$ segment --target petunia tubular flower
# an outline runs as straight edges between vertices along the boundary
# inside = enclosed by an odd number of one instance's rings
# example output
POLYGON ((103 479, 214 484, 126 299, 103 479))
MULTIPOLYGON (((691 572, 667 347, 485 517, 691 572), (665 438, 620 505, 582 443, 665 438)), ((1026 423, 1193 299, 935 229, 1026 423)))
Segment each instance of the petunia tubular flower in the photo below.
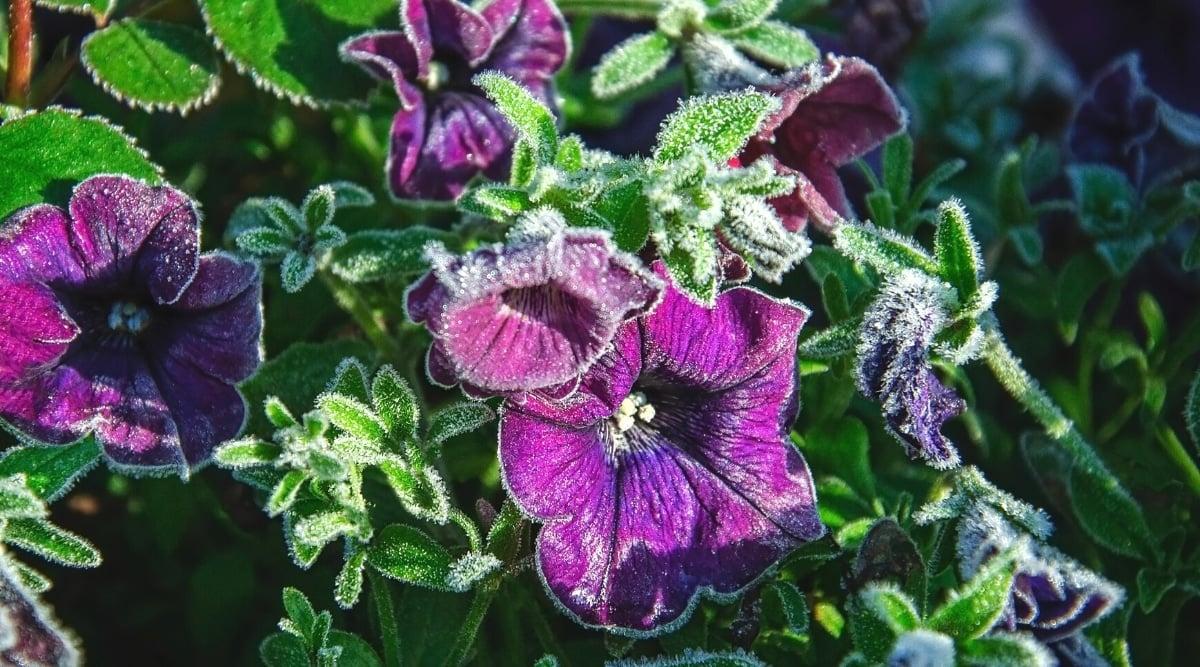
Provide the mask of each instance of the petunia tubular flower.
POLYGON ((782 101, 782 109, 769 118, 739 156, 741 164, 749 164, 765 154, 776 158, 780 174, 796 176, 798 185, 793 193, 771 200, 788 229, 797 232, 810 220, 820 229, 827 232, 841 219, 851 215, 851 209, 837 170, 872 151, 906 126, 906 116, 894 94, 875 68, 862 59, 829 55, 826 59, 753 86, 760 90, 774 94, 782 101))
POLYGON ((67 211, 45 204, 24 208, 0 226, 0 288, 7 297, 0 301, 0 418, 31 440, 62 445, 93 432, 114 465, 134 471, 178 472, 182 476, 207 461, 215 445, 239 433, 245 418, 245 405, 234 384, 248 377, 261 362, 261 281, 256 265, 223 254, 199 252, 199 212, 186 194, 167 186, 152 186, 126 176, 92 176, 74 188, 67 211))
MULTIPOLYGON (((787 438, 799 406, 795 342, 809 311, 742 286, 721 293, 712 309, 697 305, 670 284, 662 302, 649 316, 623 324, 610 350, 586 373, 576 394, 558 401, 539 396, 504 405, 499 434, 501 470, 509 493, 524 513, 545 524, 537 539, 537 563, 544 584, 568 615, 586 625, 635 636, 664 632, 686 620, 700 593, 727 600, 759 578, 792 549, 823 534, 809 469, 787 438)), ((666 276, 661 262, 654 263, 655 272, 666 276)))
POLYGON ((633 256, 618 250, 605 232, 587 229, 568 229, 559 213, 537 210, 519 221, 506 244, 489 245, 464 256, 453 255, 435 243, 425 250, 433 268, 406 293, 406 309, 410 320, 425 325, 435 338, 426 357, 430 380, 446 388, 459 383, 467 394, 477 398, 500 394, 517 396, 533 390, 558 395, 572 391, 585 371, 604 353, 622 323, 649 311, 660 299, 663 283, 633 256))
POLYGON ((961 459, 954 447, 940 431, 942 423, 965 410, 965 402, 951 389, 942 384, 934 372, 929 359, 935 336, 946 325, 946 314, 942 305, 947 297, 945 287, 918 271, 909 269, 885 283, 880 295, 864 315, 858 348, 858 385, 863 394, 880 402, 889 431, 902 443, 910 457, 919 457, 935 468, 944 469, 956 467, 961 459))
POLYGON ((565 21, 551 0, 492 0, 478 9, 457 0, 401 0, 400 9, 401 31, 369 32, 341 44, 342 57, 363 67, 371 74, 394 85, 401 104, 392 124, 387 172, 388 186, 395 197, 405 199, 449 200, 456 198, 470 179, 481 173, 496 181, 506 178, 515 136, 508 123, 471 79, 476 72, 496 70, 527 88, 538 99, 553 108, 552 79, 565 60, 570 47, 565 21))
MULTIPOLYGON (((1121 603, 1124 593, 1120 587, 1092 572, 1048 545, 1036 542, 1019 558, 1010 599, 992 631, 1026 631, 1053 650, 1056 643, 1066 641, 1062 652, 1085 653, 1082 647, 1071 648, 1083 628, 1103 617, 1121 603)), ((995 509, 981 503, 964 517, 960 524, 957 547, 960 573, 969 579, 991 558, 1007 549, 1024 537, 995 509)))

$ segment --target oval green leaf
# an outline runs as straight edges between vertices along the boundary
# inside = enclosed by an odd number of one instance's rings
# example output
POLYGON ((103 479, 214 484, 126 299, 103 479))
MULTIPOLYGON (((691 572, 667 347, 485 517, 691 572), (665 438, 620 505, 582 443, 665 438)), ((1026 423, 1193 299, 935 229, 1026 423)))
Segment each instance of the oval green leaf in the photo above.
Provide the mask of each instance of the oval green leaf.
POLYGON ((140 19, 127 19, 115 23, 88 36, 81 47, 81 62, 98 85, 130 106, 150 111, 169 110, 184 113, 212 101, 220 87, 219 60, 209 40, 201 33, 187 26, 140 19))

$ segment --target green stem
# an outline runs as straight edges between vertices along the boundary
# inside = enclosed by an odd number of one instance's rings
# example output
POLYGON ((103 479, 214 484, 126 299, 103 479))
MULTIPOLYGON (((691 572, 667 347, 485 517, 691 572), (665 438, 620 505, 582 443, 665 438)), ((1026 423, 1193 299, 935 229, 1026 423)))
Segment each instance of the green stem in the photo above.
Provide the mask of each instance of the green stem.
POLYGON ((469 546, 471 551, 478 552, 482 551, 483 547, 482 538, 477 526, 467 515, 457 508, 451 510, 449 518, 463 530, 468 540, 469 546))
POLYGON ((367 566, 368 581, 371 588, 371 596, 379 629, 383 652, 383 660, 385 667, 401 667, 402 663, 400 652, 400 640, 391 589, 387 580, 372 568, 367 566))
POLYGON ((400 369, 404 369, 408 367, 409 356, 399 344, 385 329, 360 291, 355 285, 336 276, 327 270, 322 270, 317 273, 340 307, 349 314, 370 342, 379 352, 385 360, 400 369))
POLYGON ((1200 470, 1197 466, 1172 428, 1164 424, 1160 424, 1157 430, 1157 439, 1167 455, 1176 465, 1183 474, 1184 480, 1189 489, 1196 495, 1200 497, 1200 470))
POLYGON ((611 16, 634 19, 646 19, 656 17, 663 4, 661 0, 558 0, 557 5, 562 12, 573 15, 596 15, 611 16))
POLYGON ((477 590, 453 645, 452 649, 445 662, 446 667, 457 667, 465 662, 477 636, 483 620, 491 604, 499 591, 501 581, 499 577, 493 576, 481 584, 477 590))

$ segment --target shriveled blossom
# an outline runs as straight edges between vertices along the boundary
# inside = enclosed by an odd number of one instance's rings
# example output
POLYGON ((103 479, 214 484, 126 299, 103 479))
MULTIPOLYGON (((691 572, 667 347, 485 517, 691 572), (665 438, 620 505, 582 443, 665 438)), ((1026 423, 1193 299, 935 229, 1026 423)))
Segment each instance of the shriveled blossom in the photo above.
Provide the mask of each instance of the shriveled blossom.
POLYGON ((888 430, 902 443, 910 457, 920 457, 935 468, 944 469, 957 466, 960 459, 954 447, 940 431, 942 423, 965 410, 965 402, 951 389, 941 383, 928 360, 935 336, 946 325, 945 286, 918 271, 909 269, 885 283, 880 294, 864 315, 858 348, 858 385, 861 392, 880 402, 888 430))
POLYGON ((443 387, 458 384, 470 395, 518 394, 539 390, 553 394, 570 393, 582 375, 604 352, 622 323, 647 312, 659 301, 663 283, 631 255, 618 251, 606 233, 589 229, 568 229, 559 214, 540 210, 522 220, 510 235, 508 243, 487 246, 460 257, 433 243, 425 252, 433 268, 410 288, 405 298, 409 319, 426 326, 435 338, 426 358, 430 379, 443 387))
POLYGON ((30 438, 47 443, 69 443, 92 431, 113 463, 127 468, 176 470, 181 474, 207 461, 215 445, 238 434, 245 419, 245 405, 234 384, 250 375, 261 361, 261 281, 256 265, 225 255, 199 252, 199 214, 192 200, 175 188, 152 186, 124 176, 95 176, 76 186, 66 211, 47 204, 22 209, 0 227, 0 359, 0 417, 30 438))
POLYGON ((371 74, 394 85, 401 104, 392 124, 387 172, 389 189, 398 198, 445 200, 457 198, 468 181, 481 172, 495 180, 506 178, 515 136, 510 126, 471 79, 476 72, 496 70, 522 85, 543 103, 553 107, 552 78, 565 60, 569 48, 565 21, 550 0, 493 0, 479 9, 455 0, 403 0, 400 9, 401 31, 369 32, 346 41, 341 48, 343 58, 360 65, 371 74))
MULTIPOLYGON (((1104 616, 1119 604, 1124 596, 1120 587, 1092 572, 1048 545, 1036 543, 1019 559, 1009 602, 992 630, 1028 632, 1052 648, 1054 643, 1077 635, 1083 628, 1104 616)), ((957 547, 960 572, 965 579, 971 577, 990 559, 1016 543, 1022 536, 998 511, 980 503, 960 523, 957 547)))
POLYGON ((780 173, 797 177, 797 185, 793 193, 771 200, 789 230, 798 231, 810 219, 821 229, 828 230, 842 218, 851 215, 851 209, 837 170, 872 151, 905 126, 906 116, 896 97, 874 67, 858 58, 829 55, 825 60, 754 85, 757 89, 774 94, 782 101, 782 109, 767 120, 739 156, 740 163, 749 164, 764 154, 776 158, 780 173))
MULTIPOLYGON (((808 468, 786 437, 799 406, 795 343, 808 311, 742 286, 721 293, 711 310, 695 303, 670 284, 662 304, 645 318, 623 324, 610 350, 586 374, 577 393, 559 402, 539 396, 505 406, 500 424, 500 458, 503 476, 512 498, 525 513, 544 523, 537 540, 537 560, 542 580, 567 613, 584 624, 641 636, 675 626, 685 620, 700 591, 719 598, 735 595, 794 548, 825 533, 816 511, 814 488, 808 468)), ((660 261, 654 270, 666 275, 660 261)))

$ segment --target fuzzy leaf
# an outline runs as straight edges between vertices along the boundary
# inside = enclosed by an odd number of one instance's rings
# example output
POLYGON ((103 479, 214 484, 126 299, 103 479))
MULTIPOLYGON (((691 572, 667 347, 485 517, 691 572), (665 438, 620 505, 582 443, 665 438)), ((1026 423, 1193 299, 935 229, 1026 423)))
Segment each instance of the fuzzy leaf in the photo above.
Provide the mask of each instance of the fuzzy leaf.
POLYGON ((764 619, 769 620, 774 626, 779 627, 794 635, 806 635, 809 627, 809 612, 807 603, 803 594, 793 583, 784 581, 775 581, 764 587, 762 597, 764 619))
POLYGON ((368 548, 368 563, 383 574, 397 580, 439 590, 449 590, 447 582, 453 560, 450 554, 440 544, 423 532, 413 527, 400 524, 395 524, 382 529, 368 548))
POLYGON ((342 511, 328 511, 309 515, 298 521, 295 526, 295 536, 300 542, 314 546, 325 545, 340 536, 354 531, 357 527, 342 511))
POLYGON ((765 663, 755 656, 740 649, 727 651, 713 652, 688 648, 681 653, 667 657, 627 659, 607 662, 605 667, 767 667, 765 663))
POLYGON ((318 400, 317 405, 329 418, 331 423, 354 437, 381 444, 387 442, 387 427, 371 408, 348 396, 333 393, 321 396, 318 400))
POLYGON ((1068 487, 1070 498, 1081 527, 1094 541, 1116 553, 1132 557, 1153 560, 1157 547, 1141 509, 1111 474, 1102 474, 1081 463, 1077 463, 1071 470, 1068 487))
POLYGON ((311 233, 332 222, 336 208, 337 193, 330 185, 321 185, 309 192, 301 205, 301 209, 305 228, 311 233))
POLYGON ((548 164, 552 162, 557 152, 558 140, 558 132, 554 115, 526 89, 519 84, 503 75, 495 72, 485 72, 475 76, 473 82, 483 90, 512 125, 521 139, 534 150, 534 156, 537 164, 548 164))
POLYGON ((1031 637, 1019 634, 996 634, 962 643, 957 657, 961 664, 971 667, 1007 667, 1011 666, 1032 667, 1050 667, 1059 663, 1046 648, 1031 637))
POLYGON ((978 246, 972 235, 966 212, 961 203, 955 200, 950 200, 938 208, 939 221, 935 241, 935 255, 938 266, 938 275, 957 290, 961 303, 967 303, 979 289, 979 279, 982 273, 982 260, 978 246))
POLYGON ((606 53, 594 70, 591 81, 592 92, 598 99, 611 99, 650 81, 666 67, 675 51, 675 45, 668 36, 656 31, 631 37, 622 42, 606 53))
POLYGON ((348 181, 335 181, 327 184, 335 193, 335 208, 366 207, 374 205, 376 201, 374 196, 369 190, 358 184, 348 181))
POLYGON ((648 198, 644 194, 641 182, 634 180, 614 187, 604 192, 594 204, 595 212, 610 222, 612 226, 613 240, 621 250, 628 252, 636 252, 644 246, 649 236, 651 223, 648 198))
POLYGON ((327 649, 338 649, 338 655, 336 661, 336 667, 380 667, 382 663, 370 644, 357 635, 339 630, 330 630, 327 644, 327 649))
POLYGON ((709 159, 722 163, 735 156, 768 116, 779 108, 779 102, 775 98, 759 93, 747 91, 691 98, 677 111, 667 117, 659 133, 654 159, 660 163, 667 163, 681 158, 695 146, 699 145, 707 149, 709 159))
POLYGON ((920 617, 912 600, 893 586, 871 585, 854 600, 850 607, 850 625, 855 647, 872 661, 881 661, 887 656, 899 636, 920 626, 920 617))
POLYGON ((16 209, 42 202, 65 206, 75 184, 91 176, 99 174, 121 173, 156 184, 160 182, 160 169, 149 161, 146 155, 119 129, 98 117, 84 117, 62 109, 52 108, 47 110, 18 117, 0 124, 0 154, 4 159, 4 168, 0 170, 0 220, 7 219, 16 209))
POLYGON ((840 323, 831 327, 818 331, 812 335, 807 337, 799 344, 797 352, 799 357, 805 359, 830 359, 848 355, 855 352, 859 339, 861 322, 858 318, 840 323))
POLYGON ((680 248, 676 248, 663 259, 673 282, 684 294, 695 301, 704 305, 714 304, 719 287, 720 276, 715 263, 715 257, 697 257, 680 248), (705 265, 712 270, 704 270, 705 265))
POLYGON ((1027 547, 1023 542, 989 560, 982 569, 945 603, 931 614, 926 625, 930 628, 960 640, 977 638, 993 626, 1008 602, 1020 554, 1027 547))
POLYGON ((259 656, 266 667, 310 667, 311 663, 303 640, 293 635, 280 632, 269 635, 263 640, 259 647, 259 656))
POLYGON ((77 535, 61 529, 42 519, 14 519, 7 522, 3 531, 3 541, 26 550, 54 563, 79 568, 97 567, 101 562, 101 556, 98 550, 90 543, 77 535))
POLYGON ((722 0, 717 6, 709 11, 705 20, 705 25, 713 30, 720 32, 741 30, 760 23, 774 12, 780 0, 722 0))
POLYGON ((239 249, 261 259, 278 258, 289 252, 295 239, 273 225, 271 227, 257 227, 249 229, 239 234, 236 238, 236 243, 239 249))
POLYGON ((286 254, 281 265, 281 276, 283 289, 289 293, 299 292, 313 277, 317 268, 315 259, 309 255, 291 251, 286 254))
POLYGON ((883 185, 894 202, 901 203, 908 201, 912 185, 913 169, 913 140, 907 133, 900 133, 887 141, 884 145, 882 161, 882 171, 883 185))
POLYGON ((495 418, 495 414, 492 409, 483 403, 473 402, 458 402, 442 409, 432 415, 428 436, 430 442, 440 444, 458 435, 472 431, 477 429, 495 418))
POLYGON ((530 209, 533 205, 527 193, 522 189, 496 184, 485 184, 467 190, 455 203, 460 210, 487 218, 499 222, 504 222, 530 209))
POLYGON ((259 87, 294 103, 317 107, 363 97, 370 88, 370 79, 358 68, 336 58, 340 44, 351 37, 368 30, 394 24, 396 8, 394 0, 316 0, 309 2, 244 2, 240 0, 201 0, 200 7, 209 31, 219 47, 241 72, 248 74, 259 87))
POLYGON ((285 587, 282 592, 283 605, 288 617, 305 638, 311 642, 317 629, 317 613, 309 600, 300 590, 290 587, 285 587))
MULTIPOLYGON (((250 379, 241 384, 239 388, 250 406, 263 405, 269 396, 276 398, 294 415, 310 410, 316 397, 325 391, 331 378, 346 359, 369 360, 372 353, 370 348, 357 340, 341 339, 317 344, 299 343, 266 361, 250 379)), ((283 427, 272 423, 265 411, 250 409, 246 432, 267 439, 271 438, 275 430, 283 427)))
POLYGON ((577 172, 583 168, 584 153, 584 147, 582 141, 576 136, 572 135, 564 138, 560 141, 554 162, 554 165, 558 168, 568 172, 577 172))
POLYGON ((802 29, 777 21, 766 21, 758 25, 728 37, 733 44, 753 57, 775 66, 791 69, 800 67, 818 59, 820 55, 820 50, 802 29))
POLYGON ((52 502, 66 493, 76 481, 93 468, 100 459, 102 451, 97 441, 90 436, 72 444, 61 446, 35 446, 15 447, 8 450, 0 457, 0 478, 23 472, 27 487, 45 501, 52 502))
POLYGON ((99 86, 131 106, 152 111, 162 109, 185 113, 206 104, 214 98, 220 86, 219 58, 210 41, 205 35, 187 26, 142 19, 124 19, 92 33, 84 39, 80 52, 80 61, 99 86))
POLYGON ((23 474, 18 474, 0 479, 0 519, 41 518, 47 514, 45 503, 28 487, 23 474))
POLYGON ((857 261, 871 266, 885 275, 894 275, 910 268, 917 269, 929 275, 937 275, 938 267, 934 260, 924 251, 906 239, 889 231, 867 224, 857 224, 846 221, 835 229, 835 246, 857 261))
POLYGON ((220 446, 214 453, 214 461, 223 468, 237 469, 274 464, 275 459, 281 454, 281 449, 278 445, 255 438, 250 437, 228 442, 220 446))
POLYGON ((289 509, 295 502, 300 489, 307 477, 305 471, 293 470, 285 474, 272 491, 270 495, 265 509, 270 516, 275 516, 289 509))
POLYGON ((342 360, 338 365, 328 385, 326 393, 339 394, 343 396, 352 398, 364 404, 369 401, 368 373, 366 368, 358 358, 349 357, 342 360))
POLYGON ((335 602, 344 609, 350 609, 355 605, 361 595, 363 584, 363 570, 366 562, 367 552, 362 549, 349 554, 345 560, 342 568, 335 581, 335 602))
POLYGON ((371 391, 373 405, 379 417, 386 426, 389 432, 399 439, 409 440, 415 438, 419 417, 419 409, 416 397, 408 383, 391 366, 385 366, 378 371, 373 381, 371 391))
POLYGON ((455 238, 446 232, 422 226, 415 226, 397 230, 371 230, 351 234, 346 242, 331 253, 331 268, 335 274, 344 279, 355 283, 376 281, 397 277, 409 276, 421 273, 429 268, 423 254, 426 244, 432 241, 451 241, 455 238))

